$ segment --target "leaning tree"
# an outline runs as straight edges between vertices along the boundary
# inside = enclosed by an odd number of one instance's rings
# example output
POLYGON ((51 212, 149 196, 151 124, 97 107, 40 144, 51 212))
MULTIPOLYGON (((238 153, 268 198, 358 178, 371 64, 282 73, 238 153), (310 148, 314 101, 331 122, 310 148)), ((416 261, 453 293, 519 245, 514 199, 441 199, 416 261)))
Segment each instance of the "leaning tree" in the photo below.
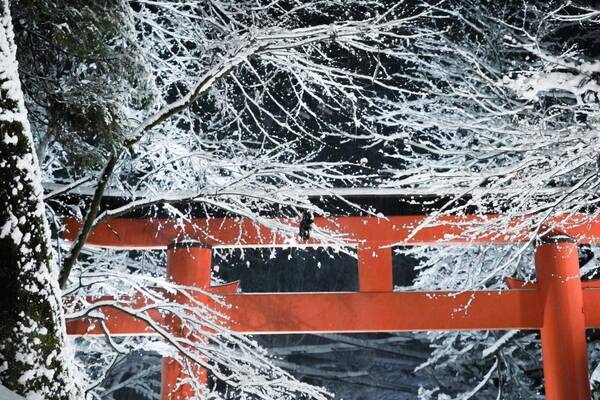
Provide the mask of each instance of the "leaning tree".
POLYGON ((2 60, 0 67, 0 83, 1 110, 0 127, 2 138, 0 145, 0 171, 3 184, 0 190, 1 223, 0 236, 0 273, 5 286, 0 301, 0 335, 2 342, 0 353, 0 382, 6 387, 31 398, 77 399, 81 394, 75 380, 70 355, 65 345, 65 332, 61 298, 57 280, 59 267, 52 262, 48 225, 46 221, 40 172, 20 85, 12 24, 7 0, 1 3, 0 49, 2 60))

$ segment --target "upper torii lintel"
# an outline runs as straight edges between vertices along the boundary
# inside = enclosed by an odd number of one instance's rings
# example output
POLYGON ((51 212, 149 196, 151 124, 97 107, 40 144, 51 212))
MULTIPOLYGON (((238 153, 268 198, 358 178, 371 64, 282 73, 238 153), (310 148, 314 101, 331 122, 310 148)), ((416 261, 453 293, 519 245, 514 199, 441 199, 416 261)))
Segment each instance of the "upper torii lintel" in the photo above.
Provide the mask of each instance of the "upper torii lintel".
MULTIPOLYGON (((372 244, 378 246, 406 245, 504 245, 532 241, 535 235, 529 224, 532 218, 520 217, 507 220, 501 215, 456 215, 442 216, 430 221, 429 217, 422 215, 405 215, 401 216, 338 216, 314 218, 313 230, 331 233, 331 237, 312 235, 307 241, 302 241, 291 233, 298 228, 299 219, 272 218, 273 222, 281 226, 287 226, 290 231, 286 234, 273 228, 242 217, 199 218, 181 221, 171 219, 117 218, 109 220, 97 226, 88 239, 86 246, 110 248, 137 249, 150 249, 165 248, 175 241, 192 239, 218 247, 283 247, 326 246, 334 243, 355 246, 372 244)), ((557 225, 566 234, 574 238, 580 243, 600 243, 600 217, 591 217, 585 214, 554 217, 545 222, 548 226, 557 225)), ((65 239, 74 241, 81 223, 72 218, 66 218, 65 239)))

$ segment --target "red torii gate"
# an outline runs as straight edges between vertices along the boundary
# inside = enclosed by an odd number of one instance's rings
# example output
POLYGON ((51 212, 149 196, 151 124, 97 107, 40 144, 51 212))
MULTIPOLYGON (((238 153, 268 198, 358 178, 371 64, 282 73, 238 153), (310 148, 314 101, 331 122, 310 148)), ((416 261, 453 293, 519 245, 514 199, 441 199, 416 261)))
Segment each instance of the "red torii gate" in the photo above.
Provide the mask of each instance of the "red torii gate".
MULTIPOLYGON (((539 329, 541 334, 546 399, 552 400, 590 400, 589 377, 585 332, 586 328, 600 327, 600 283, 580 281, 577 243, 600 243, 600 218, 591 220, 585 215, 553 218, 548 225, 560 224, 561 232, 549 232, 539 239, 535 252, 536 283, 526 284, 512 279, 507 282, 511 289, 461 292, 393 292, 391 245, 452 245, 509 244, 529 241, 531 236, 528 231, 509 237, 501 233, 485 231, 474 236, 463 233, 498 216, 443 216, 433 225, 411 232, 425 221, 426 216, 350 217, 315 218, 314 226, 345 235, 346 244, 358 247, 359 292, 238 294, 236 283, 215 288, 210 285, 212 246, 247 247, 289 247, 289 239, 245 218, 224 218, 196 219, 183 224, 167 219, 114 219, 96 228, 87 242, 88 246, 129 249, 168 248, 167 274, 174 283, 196 287, 221 295, 225 303, 233 306, 218 310, 228 316, 227 328, 246 334, 422 331, 431 330, 486 330, 539 329), (193 238, 193 242, 176 242, 183 238, 193 238)), ((127 335, 146 334, 152 331, 145 322, 108 306, 100 308, 106 317, 105 325, 112 334, 127 335)), ((163 400, 189 398, 192 388, 181 385, 174 391, 179 376, 184 376, 177 363, 164 359, 161 394, 163 400)), ((69 321, 67 328, 69 335, 102 334, 101 328, 87 321, 69 321)), ((73 239, 80 225, 75 220, 68 220, 65 238, 73 239)), ((310 238, 306 245, 328 245, 310 238)), ((515 219, 509 225, 519 226, 525 219, 515 219)), ((165 319, 158 312, 152 318, 165 319)), ((143 299, 133 300, 142 306, 143 299)))

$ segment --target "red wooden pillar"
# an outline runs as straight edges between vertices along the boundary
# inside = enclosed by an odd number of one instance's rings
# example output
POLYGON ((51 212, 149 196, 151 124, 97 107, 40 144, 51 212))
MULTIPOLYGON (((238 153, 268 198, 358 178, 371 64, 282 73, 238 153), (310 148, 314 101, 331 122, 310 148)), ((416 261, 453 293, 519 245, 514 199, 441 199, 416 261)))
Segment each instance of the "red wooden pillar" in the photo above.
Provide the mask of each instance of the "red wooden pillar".
POLYGON ((358 248, 358 262, 359 292, 391 292, 393 288, 392 255, 392 249, 389 247, 382 248, 375 245, 367 244, 358 248))
MULTIPOLYGON (((211 280, 211 264, 212 250, 201 243, 191 241, 174 243, 168 247, 167 256, 167 275, 169 280, 179 285, 197 287, 203 289, 209 289, 211 280)), ((175 360, 169 357, 164 357, 162 363, 161 400, 186 400, 192 398, 194 394, 194 387, 188 384, 178 384, 179 380, 188 378, 188 373, 182 369, 180 364, 175 360)), ((196 382, 200 384, 206 384, 207 372, 201 367, 194 365, 193 369, 196 382)), ((185 336, 185 332, 176 317, 169 320, 171 331, 181 336, 185 336)), ((187 301, 184 296, 179 295, 172 300, 184 305, 187 301)))
POLYGON ((590 400, 588 361, 586 343, 582 288, 579 273, 578 248, 574 240, 568 236, 555 233, 542 239, 542 243, 536 248, 535 257, 536 270, 540 299, 543 305, 543 322, 541 335, 546 400, 590 400))

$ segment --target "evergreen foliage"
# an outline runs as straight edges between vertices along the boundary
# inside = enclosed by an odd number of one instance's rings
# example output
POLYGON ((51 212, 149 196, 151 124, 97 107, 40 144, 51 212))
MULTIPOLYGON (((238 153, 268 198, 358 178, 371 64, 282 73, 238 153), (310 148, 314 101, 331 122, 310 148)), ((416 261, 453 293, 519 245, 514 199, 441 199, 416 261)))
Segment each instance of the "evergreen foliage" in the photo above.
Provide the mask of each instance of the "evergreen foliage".
POLYGON ((43 162, 47 146, 58 146, 62 173, 82 174, 100 167, 109 153, 122 146, 125 135, 135 122, 139 112, 152 107, 154 94, 144 59, 139 49, 132 13, 129 3, 123 0, 103 0, 99 1, 77 0, 19 0, 11 2, 14 15, 20 74, 27 99, 35 138, 38 142, 38 154, 43 162))

